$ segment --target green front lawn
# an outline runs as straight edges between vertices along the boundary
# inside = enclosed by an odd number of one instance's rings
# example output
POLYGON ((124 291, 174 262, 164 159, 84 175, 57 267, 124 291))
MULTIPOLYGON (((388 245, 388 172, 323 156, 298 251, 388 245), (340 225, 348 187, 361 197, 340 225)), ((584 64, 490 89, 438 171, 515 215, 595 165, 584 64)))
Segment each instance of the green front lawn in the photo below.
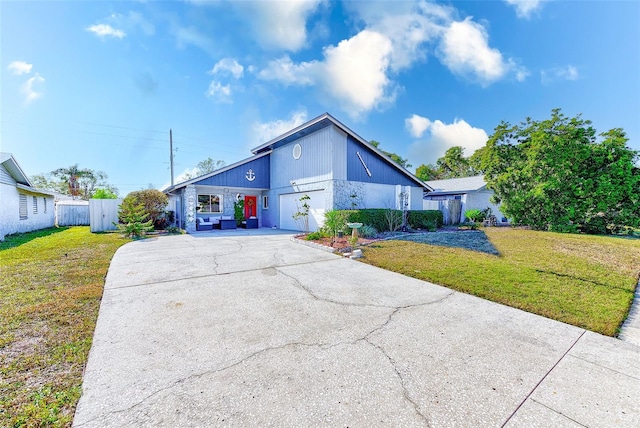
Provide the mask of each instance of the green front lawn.
POLYGON ((504 228, 485 228, 484 233, 499 255, 481 251, 414 242, 400 241, 379 242, 364 248, 364 262, 520 309, 610 336, 616 335, 630 308, 640 271, 640 240, 613 237, 564 234, 504 228))
POLYGON ((81 393, 82 375, 91 345, 106 273, 113 255, 117 248, 129 241, 115 234, 91 234, 88 227, 46 229, 31 233, 9 236, 0 246, 0 426, 18 427, 50 426, 55 427, 70 426, 76 405, 81 393))

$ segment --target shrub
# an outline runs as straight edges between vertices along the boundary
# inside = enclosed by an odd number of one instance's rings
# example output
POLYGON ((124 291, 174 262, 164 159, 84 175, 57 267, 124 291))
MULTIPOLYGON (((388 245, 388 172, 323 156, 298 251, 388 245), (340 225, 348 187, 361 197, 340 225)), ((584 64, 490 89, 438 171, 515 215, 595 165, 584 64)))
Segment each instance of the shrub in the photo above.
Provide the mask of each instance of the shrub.
MULTIPOLYGON (((160 191, 155 189, 144 189, 146 190, 135 191, 130 193, 124 198, 123 203, 128 200, 134 205, 142 204, 144 212, 148 214, 148 218, 157 229, 161 229, 164 222, 158 222, 158 220, 163 214, 168 203, 168 199, 166 195, 160 191)), ((119 216, 119 220, 123 223, 122 217, 119 216)))
POLYGON ((472 222, 482 222, 485 218, 485 213, 482 211, 478 209, 470 209, 465 211, 465 217, 471 221, 472 222))
POLYGON ((99 188, 93 193, 92 199, 116 199, 118 198, 117 194, 116 194, 109 189, 99 188))
POLYGON ((142 203, 137 202, 132 198, 125 198, 120 205, 118 216, 120 220, 120 224, 116 224, 117 229, 127 237, 136 238, 142 237, 147 232, 153 230, 153 224, 152 220, 146 220, 149 216, 142 203))
MULTIPOLYGON (((385 215, 388 210, 386 209, 363 209, 359 210, 346 210, 347 214, 347 222, 357 222, 372 226, 379 231, 389 231, 389 225, 385 215)), ((397 211, 401 215, 401 211, 397 211)))
POLYGON ((443 222, 443 215, 441 211, 437 210, 417 210, 413 211, 408 211, 408 222, 410 227, 424 229, 432 231, 442 226, 443 222))
POLYGON ((336 237, 339 231, 344 231, 346 228, 347 218, 348 212, 341 210, 331 210, 324 213, 325 221, 322 230, 334 238, 336 237))
POLYGON ((321 231, 315 231, 317 232, 312 232, 308 234, 305 238, 305 239, 310 241, 315 240, 319 240, 328 236, 330 236, 326 233, 321 231))
POLYGON ((366 238, 373 238, 377 236, 377 230, 372 226, 364 224, 364 225, 359 228, 358 231, 359 236, 366 238))
POLYGON ((172 226, 168 226, 166 229, 167 232, 173 234, 181 234, 185 232, 177 226, 173 225, 172 226))

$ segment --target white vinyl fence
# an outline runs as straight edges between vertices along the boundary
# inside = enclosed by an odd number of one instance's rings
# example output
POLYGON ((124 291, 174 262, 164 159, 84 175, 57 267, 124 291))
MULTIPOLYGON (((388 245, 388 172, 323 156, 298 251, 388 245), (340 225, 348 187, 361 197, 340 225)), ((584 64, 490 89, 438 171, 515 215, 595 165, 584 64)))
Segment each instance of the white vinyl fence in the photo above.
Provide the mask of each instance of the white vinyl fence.
POLYGON ((61 200, 55 202, 55 214, 56 224, 59 226, 76 226, 89 225, 89 204, 87 201, 75 200, 61 200))
POLYGON ((122 202, 122 199, 91 199, 89 202, 90 224, 90 228, 91 232, 101 232, 113 230, 116 230, 116 226, 112 223, 118 223, 118 210, 119 206, 122 202))
POLYGON ((438 210, 442 212, 443 216, 443 225, 454 225, 459 223, 465 219, 462 216, 462 201, 455 199, 450 199, 446 200, 423 200, 423 209, 428 210, 438 210))

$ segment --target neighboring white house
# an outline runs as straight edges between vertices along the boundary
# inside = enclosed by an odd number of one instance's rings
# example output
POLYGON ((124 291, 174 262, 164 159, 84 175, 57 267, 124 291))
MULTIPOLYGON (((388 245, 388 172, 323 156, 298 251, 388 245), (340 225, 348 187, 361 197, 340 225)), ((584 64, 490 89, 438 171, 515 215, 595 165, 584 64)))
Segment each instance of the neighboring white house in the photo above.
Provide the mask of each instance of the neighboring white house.
POLYGON ((235 200, 244 200, 244 218, 253 220, 254 226, 296 230, 303 229, 293 216, 305 203, 309 206, 308 224, 309 230, 316 230, 324 224, 324 212, 334 209, 367 208, 390 208, 416 210, 423 210, 423 193, 431 188, 329 114, 325 113, 253 149, 253 156, 213 172, 173 186, 163 191, 170 197, 168 210, 175 211, 178 224, 190 233, 196 230, 196 219, 220 221, 233 216, 235 200))
POLYGON ((504 223, 508 220, 500 210, 500 206, 492 203, 491 198, 494 193, 492 189, 487 189, 483 174, 478 176, 440 180, 435 180, 425 182, 434 190, 424 195, 424 209, 438 209, 442 211, 445 218, 445 224, 455 224, 464 221, 464 214, 466 210, 473 209, 483 210, 490 207, 493 215, 495 215, 498 222, 504 223), (449 214, 447 200, 460 200, 462 205, 460 212, 460 219, 448 219, 449 214))
POLYGON ((55 198, 54 193, 34 188, 28 178, 11 153, 0 153, 0 241, 7 235, 17 233, 22 233, 54 226, 55 219, 54 210, 54 204, 55 198))

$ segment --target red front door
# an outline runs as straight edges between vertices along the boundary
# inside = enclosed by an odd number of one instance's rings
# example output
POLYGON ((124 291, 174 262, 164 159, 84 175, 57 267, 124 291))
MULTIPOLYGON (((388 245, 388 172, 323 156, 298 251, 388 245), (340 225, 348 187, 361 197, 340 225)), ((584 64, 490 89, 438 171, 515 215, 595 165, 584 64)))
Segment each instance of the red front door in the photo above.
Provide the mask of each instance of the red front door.
POLYGON ((255 196, 245 196, 244 201, 244 212, 245 218, 256 217, 257 217, 257 197, 255 196))

